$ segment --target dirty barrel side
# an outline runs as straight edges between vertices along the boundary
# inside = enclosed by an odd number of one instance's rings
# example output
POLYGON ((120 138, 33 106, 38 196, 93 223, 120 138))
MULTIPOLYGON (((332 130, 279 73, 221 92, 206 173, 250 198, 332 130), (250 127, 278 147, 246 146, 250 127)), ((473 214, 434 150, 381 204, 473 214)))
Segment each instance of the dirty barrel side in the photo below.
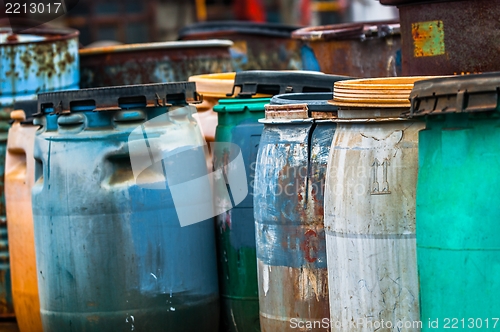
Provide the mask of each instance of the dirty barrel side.
MULTIPOLYGON (((218 125, 216 131, 216 142, 231 142, 240 147, 245 166, 248 185, 248 195, 243 201, 215 218, 221 293, 222 309, 222 328, 226 331, 260 331, 257 283, 255 233, 253 219, 253 182, 256 158, 263 127, 257 120, 264 116, 264 105, 269 103, 270 98, 255 98, 253 99, 221 99, 214 109, 218 114, 218 125)), ((216 149, 214 153, 214 169, 221 169, 227 162, 227 151, 216 149)))
POLYGON ((405 331, 419 331, 419 300, 416 261, 415 216, 415 203, 418 160, 418 133, 424 126, 423 122, 403 119, 400 114, 409 110, 408 96, 416 78, 385 78, 337 82, 333 104, 339 106, 337 127, 330 152, 325 193, 325 220, 330 300, 330 319, 339 326, 333 326, 332 330, 340 327, 344 331, 372 331, 380 328, 390 330, 382 322, 390 322, 394 328, 399 324, 411 324, 405 331))
POLYGON ((10 243, 9 249, 12 263, 11 264, 12 286, 15 311, 18 325, 21 331, 42 331, 37 280, 37 275, 31 197, 31 191, 34 181, 34 171, 35 161, 33 157, 33 150, 35 135, 38 127, 33 125, 33 119, 32 114, 36 113, 37 100, 25 102, 19 102, 15 104, 16 111, 11 112, 11 117, 14 122, 9 130, 6 158, 5 173, 5 191, 7 215, 9 222, 8 230, 10 243))
POLYGON ((265 125, 258 154, 256 171, 254 196, 258 268, 261 327, 263 331, 291 331, 306 326, 307 322, 313 322, 308 331, 330 331, 322 320, 329 317, 328 281, 326 261, 326 249, 323 219, 323 200, 327 161, 336 123, 322 118, 336 117, 336 107, 326 103, 332 97, 332 93, 307 93, 275 96, 266 108, 266 119, 260 121, 265 125))
POLYGON ((218 331, 219 307, 213 223, 211 219, 182 228, 177 214, 173 192, 157 159, 150 159, 150 153, 190 149, 190 162, 172 160, 176 174, 183 179, 188 175, 182 171, 188 167, 195 174, 206 173, 204 142, 196 122, 192 118, 195 106, 188 106, 188 99, 194 100, 195 84, 185 82, 82 90, 39 95, 39 113, 35 120, 41 127, 35 140, 35 184, 32 191, 38 281, 43 328, 47 331, 129 331, 133 330, 156 331, 218 331))

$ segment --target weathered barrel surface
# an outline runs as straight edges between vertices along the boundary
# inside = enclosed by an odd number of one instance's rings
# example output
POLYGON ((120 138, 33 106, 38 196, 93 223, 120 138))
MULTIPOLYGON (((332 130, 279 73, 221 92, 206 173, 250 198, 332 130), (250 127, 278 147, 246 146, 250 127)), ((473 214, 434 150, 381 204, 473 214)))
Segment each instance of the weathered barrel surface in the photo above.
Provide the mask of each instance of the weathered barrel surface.
POLYGON ((412 115, 418 118, 425 118, 426 128, 419 134, 419 164, 416 205, 417 229, 417 252, 422 320, 424 324, 423 331, 446 331, 453 327, 463 330, 470 329, 491 330, 498 326, 500 282, 497 277, 500 272, 500 240, 497 235, 500 230, 498 221, 500 217, 498 189, 500 178, 496 169, 500 162, 499 144, 500 140, 498 90, 500 86, 500 73, 495 73, 436 79, 417 83, 412 93, 412 115))
POLYGON ((401 118, 402 113, 409 110, 408 96, 416 78, 379 79, 336 82, 335 90, 343 93, 334 96, 334 104, 339 106, 337 128, 333 139, 327 174, 325 197, 325 219, 330 299, 330 315, 333 330, 340 327, 344 331, 371 331, 379 329, 388 331, 402 324, 412 324, 406 331, 418 331, 419 307, 416 260, 415 221, 415 203, 418 160, 418 133, 424 126, 422 122, 401 118))
POLYGON ((32 192, 38 281, 43 328, 47 331, 128 331, 133 330, 156 331, 218 331, 219 310, 214 231, 211 219, 181 228, 170 185, 166 184, 165 175, 152 158, 153 148, 163 151, 174 151, 190 147, 192 161, 186 164, 173 163, 180 179, 189 176, 182 171, 187 167, 195 174, 206 174, 204 142, 196 123, 192 118, 194 106, 187 106, 187 98, 194 98, 195 83, 170 83, 75 91, 39 95, 40 112, 35 120, 41 126, 35 141, 35 184, 32 192), (142 162, 146 167, 138 176, 134 165, 142 162), (144 145, 142 149, 131 148, 144 145))

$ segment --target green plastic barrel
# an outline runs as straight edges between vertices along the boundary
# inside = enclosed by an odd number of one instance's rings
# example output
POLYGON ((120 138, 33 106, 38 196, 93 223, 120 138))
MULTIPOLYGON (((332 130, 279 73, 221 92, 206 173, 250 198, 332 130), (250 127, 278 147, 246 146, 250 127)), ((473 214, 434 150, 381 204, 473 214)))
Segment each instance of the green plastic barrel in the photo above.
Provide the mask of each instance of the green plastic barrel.
POLYGON ((413 116, 425 116, 426 129, 419 133, 419 165, 417 191, 416 221, 418 266, 420 287, 421 315, 423 331, 476 330, 489 330, 500 329, 500 236, 500 171, 500 107, 499 102, 500 72, 484 74, 435 79, 416 83, 411 95, 413 116))
MULTIPOLYGON (((269 103, 270 98, 246 99, 227 99, 219 100, 219 104, 214 107, 214 111, 218 113, 218 124, 215 138, 216 142, 230 142, 239 146, 245 164, 249 193, 245 199, 230 210, 216 217, 216 235, 220 276, 220 292, 222 303, 223 331, 238 331, 238 327, 245 327, 245 331, 260 331, 259 314, 259 305, 257 281, 255 231, 253 215, 253 198, 251 194, 254 175, 256 157, 263 125, 257 120, 264 117, 265 110, 264 105, 269 103)), ((214 155, 214 169, 220 169, 226 164, 227 156, 227 151, 216 149, 214 155)))

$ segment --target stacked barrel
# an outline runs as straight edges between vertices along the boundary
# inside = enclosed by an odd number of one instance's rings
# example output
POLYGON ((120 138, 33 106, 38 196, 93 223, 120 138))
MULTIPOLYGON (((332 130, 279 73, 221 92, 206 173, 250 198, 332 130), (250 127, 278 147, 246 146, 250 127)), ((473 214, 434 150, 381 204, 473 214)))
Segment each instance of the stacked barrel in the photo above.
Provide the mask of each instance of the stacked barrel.
POLYGON ((500 255, 497 197, 498 136, 500 73, 468 74, 500 70, 492 55, 498 48, 494 21, 500 2, 483 0, 458 1, 380 0, 383 4, 399 6, 401 22, 366 22, 302 28, 272 24, 221 22, 200 23, 181 30, 179 41, 78 49, 78 31, 45 27, 19 32, 0 27, 1 71, 0 116, 5 158, 0 158, 0 176, 5 168, 5 210, 0 203, 0 317, 16 317, 21 331, 212 331, 216 332, 333 331, 405 331, 498 328, 500 255))

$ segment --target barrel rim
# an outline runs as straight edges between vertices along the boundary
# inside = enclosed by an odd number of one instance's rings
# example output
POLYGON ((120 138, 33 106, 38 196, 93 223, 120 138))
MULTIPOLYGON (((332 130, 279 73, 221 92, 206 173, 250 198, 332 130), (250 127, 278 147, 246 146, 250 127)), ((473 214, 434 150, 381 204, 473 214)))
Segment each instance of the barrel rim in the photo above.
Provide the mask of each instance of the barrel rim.
POLYGON ((161 50, 173 50, 187 48, 208 48, 212 47, 229 48, 234 44, 231 40, 219 39, 211 39, 209 40, 179 41, 156 42, 150 43, 125 44, 119 45, 89 48, 84 48, 79 50, 79 55, 82 57, 96 55, 115 53, 122 53, 142 51, 161 50))
POLYGON ((292 34, 292 38, 310 41, 346 40, 377 38, 383 38, 391 36, 400 35, 400 25, 399 20, 384 20, 382 21, 363 22, 347 23, 308 27, 296 30, 292 34))
POLYGON ((212 21, 208 22, 201 22, 189 25, 183 28, 179 31, 179 40, 188 37, 205 36, 227 34, 239 34, 237 33, 252 35, 258 35, 271 37, 290 38, 292 32, 303 27, 304 26, 299 26, 276 23, 246 22, 247 21, 212 21))
MULTIPOLYGON (((58 41, 63 41, 77 38, 81 34, 78 30, 71 28, 62 28, 49 26, 45 25, 38 26, 40 27, 29 28, 16 33, 14 34, 44 35, 48 35, 51 37, 47 37, 42 40, 34 41, 27 41, 21 42, 17 41, 6 43, 0 43, 0 47, 8 47, 21 45, 34 44, 41 44, 52 43, 58 41)), ((13 32, 14 31, 11 27, 3 26, 1 25, 5 23, 0 21, 0 33, 7 33, 7 31, 13 32)))

